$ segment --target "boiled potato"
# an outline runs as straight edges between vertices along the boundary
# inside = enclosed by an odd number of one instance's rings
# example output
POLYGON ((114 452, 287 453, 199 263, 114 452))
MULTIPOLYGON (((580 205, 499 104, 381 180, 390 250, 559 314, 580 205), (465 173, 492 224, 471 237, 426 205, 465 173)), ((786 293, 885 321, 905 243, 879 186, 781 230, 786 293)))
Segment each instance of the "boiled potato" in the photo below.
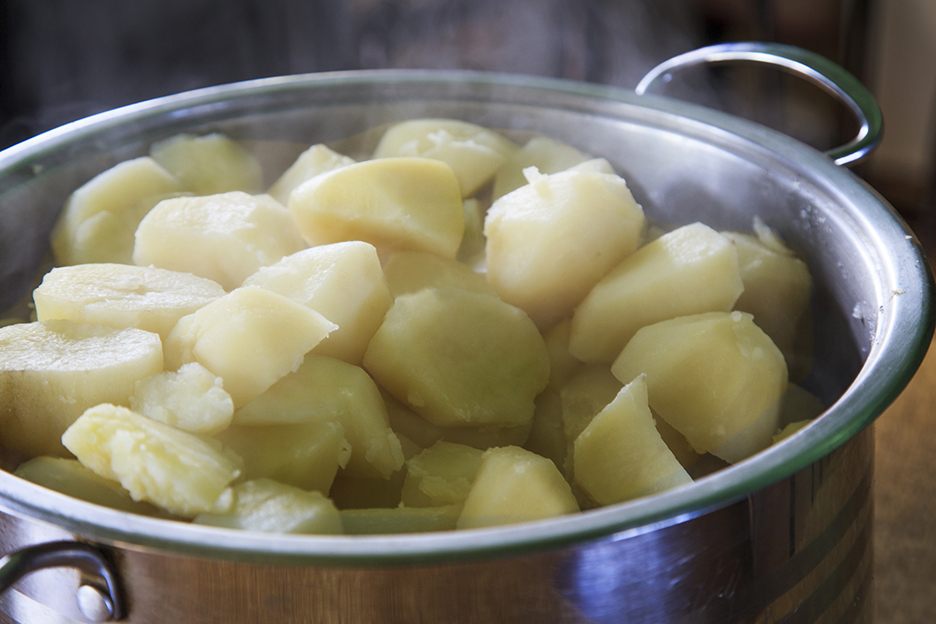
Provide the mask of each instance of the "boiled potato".
POLYGON ((340 513, 345 533, 349 535, 372 534, 399 534, 432 532, 454 530, 461 510, 460 504, 440 507, 428 507, 414 508, 402 506, 391 508, 361 509, 343 509, 340 513))
POLYGON ((543 457, 552 460, 555 465, 566 474, 571 463, 567 463, 568 446, 564 428, 561 397, 560 391, 554 385, 550 385, 536 398, 534 414, 530 432, 522 447, 543 457))
POLYGON ((402 122, 390 127, 384 134, 374 153, 374 158, 397 157, 421 157, 439 160, 448 164, 457 176, 463 198, 472 196, 486 183, 491 180, 497 170, 519 148, 512 141, 493 131, 478 125, 451 119, 421 119, 402 122))
POLYGON ((62 434, 87 409, 104 401, 127 405, 136 381, 163 371, 162 350, 158 334, 136 329, 118 329, 59 320, 23 324, 0 327, 0 438, 5 446, 32 456, 69 456, 61 441, 62 434))
POLYGON ((228 485, 241 475, 242 468, 240 458, 223 452, 200 437, 153 420, 123 407, 103 403, 87 410, 62 434, 62 443, 86 466, 102 477, 119 481, 135 500, 151 502, 179 516, 190 518, 202 513, 228 509, 232 502, 229 497, 221 497, 228 485))
POLYGON ((496 173, 492 194, 495 200, 527 184, 527 180, 523 172, 529 167, 535 167, 541 174, 550 174, 557 173, 589 160, 587 156, 577 149, 563 142, 544 136, 534 136, 524 146, 512 154, 508 160, 496 173))
POLYGON ((102 263, 55 268, 45 275, 41 285, 32 293, 38 321, 61 319, 118 328, 135 328, 157 333, 164 340, 179 320, 224 295, 225 291, 216 282, 190 274, 156 268, 102 263))
POLYGON ((469 446, 439 441, 406 462, 407 472, 401 495, 402 504, 408 507, 439 507, 449 505, 460 505, 464 503, 481 463, 484 452, 469 446))
POLYGON ((593 364, 584 367, 564 385, 560 388, 560 400, 564 437, 566 441, 566 462, 564 469, 567 475, 573 475, 573 446, 575 441, 596 415, 602 411, 619 393, 623 385, 615 376, 607 365, 593 364))
POLYGON ((236 141, 219 134, 200 136, 182 134, 159 142, 150 147, 151 157, 180 180, 186 189, 200 195, 209 195, 234 191, 257 193, 261 189, 263 177, 262 169, 255 157, 236 141))
POLYGON ((372 340, 364 357, 364 366, 385 389, 430 422, 442 426, 481 426, 514 427, 528 424, 532 417, 535 397, 547 384, 549 359, 544 342, 532 322, 522 311, 491 296, 446 287, 398 297, 372 340))
POLYGON ((262 268, 244 282, 244 286, 257 286, 288 297, 318 312, 339 326, 314 348, 315 353, 340 359, 359 366, 369 343, 393 301, 375 249, 371 244, 359 241, 351 241, 313 247, 291 255, 270 266, 262 268))
POLYGON ((269 265, 306 247, 286 208, 268 196, 253 196, 239 191, 200 197, 180 197, 160 202, 141 222, 136 232, 133 259, 134 264, 191 273, 215 281, 227 290, 235 288, 261 267, 269 265))
POLYGON ((355 160, 334 151, 324 145, 319 144, 311 147, 302 153, 297 159, 268 190, 268 194, 282 204, 287 205, 292 191, 302 183, 320 174, 353 164, 355 160))
POLYGON ((288 206, 304 238, 313 246, 343 241, 360 240, 371 243, 382 252, 401 250, 428 251, 454 259, 461 242, 465 226, 462 202, 457 179, 449 166, 439 161, 421 158, 384 158, 350 165, 310 179, 292 191, 288 206))
POLYGON ((572 355, 586 362, 612 362, 641 327, 676 317, 712 311, 730 311, 743 290, 736 250, 730 240, 703 224, 695 223, 675 230, 646 245, 623 261, 598 283, 575 310, 572 322, 569 350, 572 355))
POLYGON ((389 289, 394 298, 406 294, 414 293, 427 288, 437 288, 449 286, 472 292, 497 296, 496 292, 483 275, 477 273, 463 263, 427 252, 396 252, 388 257, 383 268, 389 289))
POLYGON ((131 410, 163 423, 189 432, 211 435, 224 430, 230 425, 234 410, 232 398, 223 388, 222 379, 216 376, 198 363, 190 363, 182 366, 175 372, 167 371, 136 381, 134 392, 129 399, 131 410))

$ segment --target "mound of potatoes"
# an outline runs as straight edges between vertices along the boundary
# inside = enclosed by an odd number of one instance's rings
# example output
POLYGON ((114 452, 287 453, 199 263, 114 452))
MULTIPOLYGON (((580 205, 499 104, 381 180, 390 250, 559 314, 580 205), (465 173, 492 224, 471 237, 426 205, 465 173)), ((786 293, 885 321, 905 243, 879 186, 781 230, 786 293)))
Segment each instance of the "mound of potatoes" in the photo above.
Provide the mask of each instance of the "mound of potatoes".
POLYGON ((805 264, 758 220, 749 232, 720 232, 699 222, 673 228, 652 225, 611 163, 549 137, 534 136, 522 145, 499 132, 458 120, 422 119, 393 124, 366 159, 312 145, 262 194, 263 167, 245 146, 223 135, 181 135, 153 145, 150 154, 119 164, 87 182, 71 195, 50 238, 56 265, 33 292, 35 319, 0 326, 0 443, 24 459, 15 474, 61 493, 125 511, 234 529, 287 533, 394 533, 479 528, 553 517, 673 489, 760 451, 822 411, 820 402, 794 383, 809 366, 808 332, 811 279, 805 264))

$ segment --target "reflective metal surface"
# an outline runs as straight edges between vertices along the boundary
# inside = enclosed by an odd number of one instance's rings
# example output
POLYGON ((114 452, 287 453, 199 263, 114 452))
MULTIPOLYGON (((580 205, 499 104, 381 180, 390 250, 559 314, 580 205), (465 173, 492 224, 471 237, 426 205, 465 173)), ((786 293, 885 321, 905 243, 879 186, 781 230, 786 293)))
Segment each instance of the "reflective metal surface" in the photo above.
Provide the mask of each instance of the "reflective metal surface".
MULTIPOLYGON (((145 622, 190 617, 189 621, 363 621, 570 622, 599 621, 838 622, 865 621, 870 555, 871 423, 906 385, 926 351, 932 331, 931 274, 914 238, 875 192, 820 153, 759 126, 689 105, 593 85, 478 73, 366 72, 263 80, 188 93, 122 109, 73 124, 0 153, 0 310, 28 294, 47 249, 47 235, 67 195, 78 185, 121 160, 146 153, 151 142, 177 133, 220 131, 251 143, 275 178, 309 142, 330 142, 355 157, 374 146, 373 133, 344 140, 362 130, 413 117, 455 117, 516 133, 543 132, 612 162, 651 218, 680 223, 702 220, 718 228, 749 229, 756 214, 802 252, 815 277, 815 366, 805 384, 831 406, 824 416, 777 447, 678 490, 612 507, 529 525, 442 534, 360 537, 260 535, 133 516, 66 498, 0 471, 0 506, 4 511, 3 553, 65 533, 103 546, 115 561, 127 590, 128 622, 145 622)), ((51 585, 1 598, 21 610, 57 605, 51 585)), ((73 600, 78 585, 58 584, 73 600)))

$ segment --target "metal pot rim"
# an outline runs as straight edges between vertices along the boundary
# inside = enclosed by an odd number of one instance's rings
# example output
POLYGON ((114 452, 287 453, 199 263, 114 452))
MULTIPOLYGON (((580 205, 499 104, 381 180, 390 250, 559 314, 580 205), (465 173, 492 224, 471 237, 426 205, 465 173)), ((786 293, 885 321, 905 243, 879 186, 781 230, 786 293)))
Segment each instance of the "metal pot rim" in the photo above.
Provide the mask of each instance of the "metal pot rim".
POLYGON ((487 529, 429 534, 382 536, 284 536, 221 529, 138 516, 93 505, 50 491, 0 471, 0 503, 14 514, 58 525, 84 538, 134 549, 148 549, 254 563, 338 563, 348 565, 394 564, 475 559, 569 546, 587 540, 610 536, 623 538, 675 524, 727 505, 764 488, 823 458, 865 428, 896 398, 914 374, 928 348, 933 331, 932 274, 918 243, 884 200, 852 174, 834 165, 826 156, 790 138, 750 122, 715 111, 664 98, 637 95, 624 89, 556 79, 469 71, 373 70, 276 77, 200 89, 123 107, 68 124, 0 152, 0 178, 53 151, 124 124, 159 115, 215 105, 236 98, 358 85, 411 85, 443 89, 453 85, 567 94, 575 98, 617 102, 644 118, 695 136, 729 136, 848 200, 847 219, 873 239, 881 253, 879 271, 882 292, 892 292, 879 308, 870 351, 858 375, 844 395, 819 419, 790 438, 742 462, 683 487, 638 500, 547 521, 487 529))

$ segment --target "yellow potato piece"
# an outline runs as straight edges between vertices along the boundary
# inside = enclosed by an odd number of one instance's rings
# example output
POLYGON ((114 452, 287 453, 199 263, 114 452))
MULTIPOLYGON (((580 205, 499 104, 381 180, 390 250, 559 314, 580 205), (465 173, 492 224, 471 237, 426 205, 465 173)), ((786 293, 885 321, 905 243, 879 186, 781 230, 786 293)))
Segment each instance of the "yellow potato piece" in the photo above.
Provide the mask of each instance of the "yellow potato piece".
POLYGON ((297 159, 268 190, 268 194, 285 206, 288 202, 292 191, 303 182, 316 176, 357 162, 332 150, 324 145, 319 144, 311 147, 302 153, 297 159))
POLYGON ((460 505, 464 503, 479 467, 484 452, 469 446, 444 442, 438 442, 406 462, 406 476, 401 495, 402 504, 408 507, 439 507, 449 505, 460 505))
POLYGON ((394 298, 406 294, 414 293, 426 288, 435 288, 450 286, 471 292, 486 294, 497 296, 496 292, 483 275, 477 273, 463 263, 428 252, 396 252, 386 260, 383 270, 391 293, 394 298))
POLYGON ((427 420, 441 426, 483 426, 512 427, 529 424, 533 413, 535 396, 547 385, 549 361, 544 342, 530 319, 520 310, 493 297, 449 287, 426 289, 414 294, 398 297, 370 344, 364 358, 364 366, 384 388, 427 420))
POLYGON ((158 335, 138 329, 118 329, 59 320, 25 323, 0 328, 0 438, 5 446, 32 456, 68 456, 60 440, 63 432, 87 409, 104 401, 127 405, 136 381, 162 371, 162 350, 158 335))
POLYGON ((131 410, 163 423, 189 432, 212 435, 222 431, 230 425, 233 415, 233 402, 230 396, 223 388, 223 381, 199 364, 193 362, 180 367, 177 372, 168 371, 136 381, 134 393, 129 400, 131 410))
POLYGON ((256 193, 261 190, 263 174, 261 166, 255 157, 236 141, 219 134, 200 136, 182 134, 161 141, 151 146, 150 156, 180 180, 186 189, 200 195, 208 195, 233 191, 256 193))
POLYGON ((393 508, 359 509, 341 510, 340 515, 344 526, 345 534, 354 535, 421 533, 454 530, 461 510, 461 505, 449 505, 451 506, 414 508, 402 506, 393 508))
POLYGON ((313 178, 295 188, 290 197, 289 208, 303 236, 312 246, 351 240, 361 240, 373 244, 381 253, 399 250, 430 251, 449 258, 454 258, 461 242, 465 226, 462 202, 457 179, 449 166, 439 161, 421 158, 385 158, 353 164, 313 178))
POLYGON ((564 171, 589 159, 585 154, 568 144, 545 136, 537 136, 530 139, 523 147, 512 154, 510 158, 498 171, 495 178, 492 195, 495 200, 528 183, 523 171, 529 167, 535 167, 542 174, 551 174, 564 171))

